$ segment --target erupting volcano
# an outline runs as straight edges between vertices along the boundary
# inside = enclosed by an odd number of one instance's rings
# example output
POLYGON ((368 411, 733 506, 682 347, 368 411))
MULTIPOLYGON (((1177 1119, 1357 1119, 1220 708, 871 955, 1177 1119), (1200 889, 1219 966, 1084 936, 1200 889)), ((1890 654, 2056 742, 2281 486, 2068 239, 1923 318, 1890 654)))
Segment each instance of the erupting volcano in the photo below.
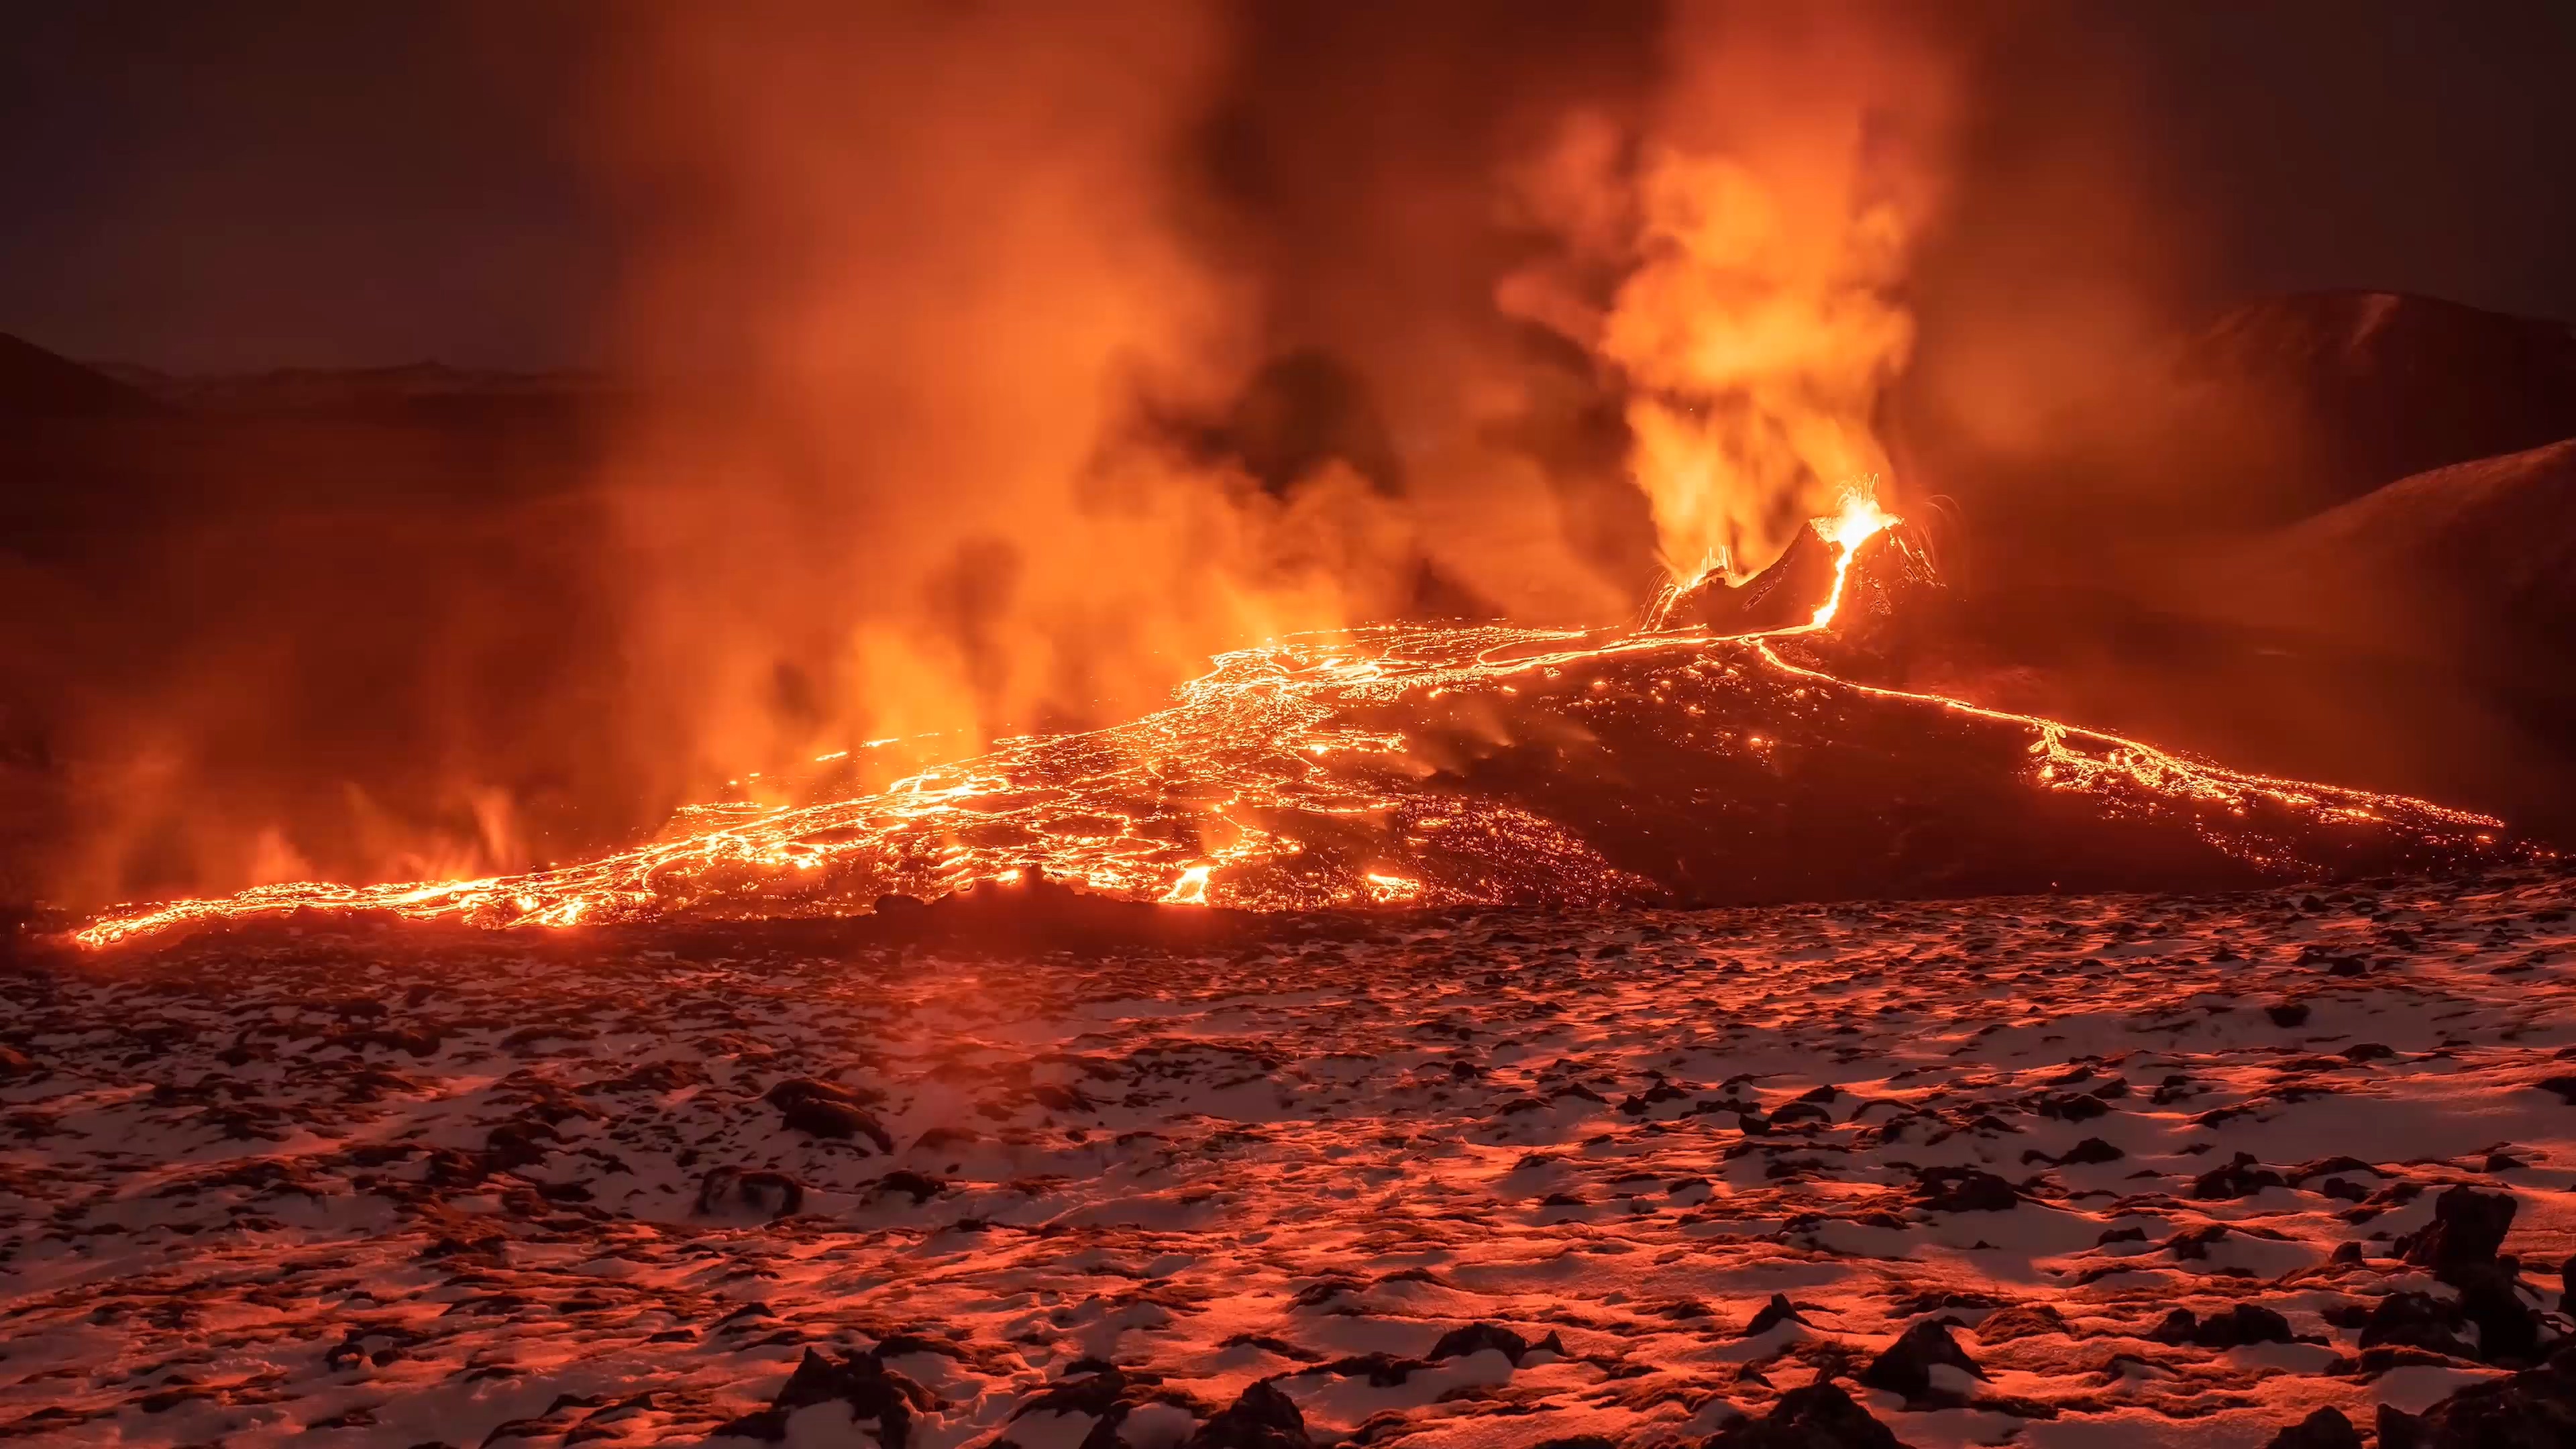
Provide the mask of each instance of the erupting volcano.
POLYGON ((13 230, 0 247, 0 1441, 172 1449, 2483 1449, 2576 1445, 2576 359, 2551 113, 2576 55, 2511 5, 2449 27, 2398 7, 1932 5, 1916 0, 1147 0, 673 4, 182 6, 132 0, 12 16, 13 230))
POLYGON ((923 900, 1029 875, 1129 899, 1274 912, 1374 906, 1713 904, 2120 887, 2185 889, 2495 861, 2515 852, 2500 820, 2419 800, 2234 771, 2101 731, 1854 678, 1913 592, 1938 586, 1917 535, 1861 484, 1763 573, 1739 582, 1711 574, 1664 591, 1637 631, 1544 630, 1487 624, 1399 624, 1276 641, 1222 655, 1166 709, 1109 730, 1016 740, 862 796, 752 810, 706 807, 654 842, 583 865, 515 876, 360 887, 299 883, 110 912, 78 933, 92 947, 179 927, 300 910, 368 911, 497 927, 863 912, 888 896, 923 900))

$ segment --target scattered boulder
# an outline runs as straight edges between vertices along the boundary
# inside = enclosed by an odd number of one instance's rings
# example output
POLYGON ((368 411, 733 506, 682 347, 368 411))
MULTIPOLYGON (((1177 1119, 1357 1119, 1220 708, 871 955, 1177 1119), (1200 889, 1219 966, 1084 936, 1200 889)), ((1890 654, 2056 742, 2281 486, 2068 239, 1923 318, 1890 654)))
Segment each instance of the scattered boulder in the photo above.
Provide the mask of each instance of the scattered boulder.
POLYGON ((1804 1324, 1805 1320, 1800 1316, 1796 1306, 1784 1295, 1775 1293, 1765 1306, 1757 1311, 1739 1336, 1748 1337, 1758 1335, 1783 1322, 1804 1324))
POLYGON ((1347 1356, 1322 1365, 1320 1370, 1346 1378, 1364 1377, 1371 1387, 1384 1388, 1403 1385, 1415 1371, 1429 1367, 1428 1361, 1395 1355, 1384 1351, 1373 1351, 1366 1354, 1347 1356))
POLYGON ((2035 1105, 2039 1115, 2054 1119, 2070 1121, 2085 1121, 2108 1114, 2112 1109, 2098 1096, 2081 1093, 2050 1093, 2042 1096, 2035 1105))
POLYGON ((2207 1260, 2209 1244, 2224 1240, 2231 1232, 2224 1223, 2207 1223, 2174 1234, 2163 1246, 2174 1258, 2186 1260, 2207 1260))
POLYGON ((2512 1364, 2528 1363, 2539 1354, 2543 1324, 2535 1305, 2524 1302, 2517 1261, 2496 1256, 2516 1215, 2517 1201, 2512 1195, 2454 1185, 2437 1197, 2433 1222, 2399 1241, 2400 1256, 2408 1263, 2429 1269, 2437 1279, 2460 1290, 2457 1314, 2478 1328, 2477 1356, 2491 1363, 2512 1364))
POLYGON ((1234 1403, 1208 1420, 1187 1440, 1184 1449, 1306 1449, 1311 1443, 1297 1405, 1267 1378, 1249 1385, 1234 1403))
POLYGON ((2377 1301, 2359 1334, 2359 1346, 2365 1349, 2386 1345, 2401 1345, 2461 1358, 2471 1357, 2470 1350, 2455 1332, 2462 1319, 2458 1306, 2419 1292, 2395 1292, 2377 1301))
POLYGON ((2401 1241, 2401 1256, 2406 1262, 2430 1269, 2438 1279, 2450 1283, 2461 1271, 2492 1264, 2516 1214, 2517 1202, 2511 1194, 2486 1192, 2464 1186, 2453 1186, 2436 1198, 2433 1222, 2401 1241))
POLYGON ((884 1368, 874 1350, 833 1359, 809 1347, 795 1370, 774 1397, 770 1407, 719 1426, 712 1435, 751 1438, 775 1443, 787 1439, 787 1417, 798 1409, 835 1400, 847 1404, 854 1421, 875 1421, 876 1435, 886 1449, 908 1449, 914 1414, 942 1406, 936 1395, 899 1372, 884 1368))
POLYGON ((1933 1211, 2002 1211, 2012 1209, 2021 1199, 2020 1193, 2007 1181, 1983 1170, 1965 1167, 1934 1167, 1919 1171, 1916 1188, 1918 1205, 1933 1211))
POLYGON ((1703 1449, 1905 1449, 1894 1433, 1835 1384, 1821 1381, 1786 1393, 1764 1419, 1735 1422, 1703 1442, 1703 1449))
POLYGON ((776 1083, 765 1095, 765 1100, 781 1111, 785 1126, 812 1136, 840 1140, 863 1136, 876 1143, 881 1152, 891 1154, 895 1148, 891 1137, 855 1094, 839 1085, 807 1078, 793 1078, 776 1083))
POLYGON ((1932 1368, 1943 1364, 1978 1378, 1986 1377, 1977 1362, 1956 1342, 1946 1322, 1934 1318, 1913 1324, 1858 1377, 1862 1384, 1900 1394, 1910 1403, 1933 1397, 1932 1368))
POLYGON ((2343 1413, 2333 1407, 2322 1407, 2302 1421, 2279 1431, 2269 1443, 2266 1449, 2363 1449, 2362 1441, 2356 1429, 2343 1413))
POLYGON ((1138 1388, 1149 1388, 1161 1381, 1157 1375, 1129 1371, 1094 1359, 1082 1359, 1070 1366, 1065 1377, 1050 1383, 1023 1402, 1011 1414, 1014 1420, 1036 1413, 1080 1413, 1112 1423, 1122 1420, 1130 1410, 1138 1388))
POLYGON ((2576 1349, 2563 1349, 2541 1366, 2460 1389, 2418 1415, 2410 1415, 2381 1404, 2378 1421, 2379 1449, 2554 1449, 2576 1443, 2576 1349))
POLYGON ((1429 1362, 1438 1362, 1488 1349, 1500 1351, 1516 1369, 1526 1354, 1535 1351, 1546 1351, 1562 1357, 1565 1352, 1560 1336, 1552 1331, 1542 1340, 1532 1343, 1510 1328, 1487 1322, 1478 1322, 1447 1332, 1436 1343, 1427 1356, 1429 1362))
POLYGON ((2523 1300, 2517 1265, 2510 1259, 2454 1270, 2453 1280, 2460 1290, 2459 1312, 2479 1330, 2478 1356, 2490 1363, 2525 1364, 2537 1358, 2544 1324, 2536 1308, 2523 1300))
POLYGON ((496 1169, 512 1171, 541 1164, 553 1150, 559 1136, 551 1127, 539 1119, 513 1119, 496 1125, 487 1131, 485 1153, 487 1162, 496 1169))
POLYGON ((2154 1341, 2174 1345, 2189 1345, 2219 1350, 2259 1343, 2297 1341, 2286 1319, 2278 1312, 2252 1304, 2238 1303, 2204 1321, 2187 1309, 2175 1309, 2147 1336, 2154 1341))
POLYGON ((871 1193, 879 1196, 900 1193, 909 1197, 916 1206, 945 1190, 948 1184, 941 1179, 910 1169, 898 1169, 879 1178, 872 1186, 871 1193))
POLYGON ((2287 1181, 2281 1174, 2263 1166, 2250 1153, 2238 1152, 2229 1164, 2200 1175, 2193 1182, 2193 1197, 2203 1200, 2234 1200, 2250 1196, 2266 1188, 2287 1186, 2287 1181))
POLYGON ((1975 1327, 1974 1332, 1980 1341, 1987 1344, 1998 1344, 2046 1334, 2067 1334, 2071 1331, 2063 1316, 2055 1307, 2042 1303, 2008 1307, 1991 1314, 1975 1327))
POLYGON ((805 1197, 804 1185, 792 1176, 767 1169, 744 1169, 722 1165, 703 1174, 694 1212, 701 1217, 719 1216, 742 1209, 750 1209, 771 1220, 792 1216, 801 1211, 805 1197))

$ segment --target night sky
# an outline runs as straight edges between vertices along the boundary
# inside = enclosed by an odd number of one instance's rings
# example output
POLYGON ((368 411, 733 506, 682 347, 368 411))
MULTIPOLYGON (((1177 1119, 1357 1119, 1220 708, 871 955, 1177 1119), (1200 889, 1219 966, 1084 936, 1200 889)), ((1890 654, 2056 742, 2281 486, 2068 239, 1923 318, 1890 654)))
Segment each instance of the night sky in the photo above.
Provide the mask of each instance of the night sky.
MULTIPOLYGON (((593 338, 622 263, 620 220, 585 166, 579 107, 586 62, 620 5, 89 1, 57 6, 20 0, 0 56, 0 179, 10 224, 0 228, 0 328, 70 355, 195 371, 386 364, 433 358, 463 365, 539 367, 601 361, 593 338)), ((2442 6, 2407 0, 2185 4, 2093 2, 2004 8, 1989 77, 2032 93, 2007 111, 2016 126, 2050 127, 2053 106, 2117 97, 2139 147, 2106 167, 2151 166, 2200 251, 2198 286, 2218 296, 2335 286, 2412 290, 2507 310, 2576 319, 2576 51, 2576 6, 2533 0, 2442 6)), ((1545 65, 1543 46, 1516 63, 1545 65)), ((1455 43, 1480 43, 1470 22, 1455 43)))

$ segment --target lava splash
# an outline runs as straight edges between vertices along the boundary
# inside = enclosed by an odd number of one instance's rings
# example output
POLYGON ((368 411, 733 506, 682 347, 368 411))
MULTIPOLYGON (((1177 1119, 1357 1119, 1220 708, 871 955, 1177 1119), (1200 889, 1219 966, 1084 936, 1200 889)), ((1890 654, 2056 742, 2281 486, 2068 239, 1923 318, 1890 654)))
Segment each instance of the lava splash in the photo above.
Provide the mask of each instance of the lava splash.
POLYGON ((1392 625, 1286 639, 1221 655, 1164 710, 1107 730, 1014 740, 864 795, 737 817, 573 867, 481 879, 370 886, 300 883, 117 910, 76 933, 93 948, 175 928, 299 910, 368 911, 502 928, 695 917, 853 914, 895 895, 922 900, 1032 873, 1116 897, 1264 911, 1489 903, 1575 906, 1671 900, 1713 904, 2081 889, 2220 889, 2300 876, 2446 868, 2517 852, 2498 819, 2402 797, 2234 771, 2098 730, 1850 680, 1833 666, 1836 646, 1865 637, 1929 569, 1918 541, 1864 489, 1754 581, 1703 578, 1665 595, 1642 631, 1576 631, 1485 625, 1392 625))

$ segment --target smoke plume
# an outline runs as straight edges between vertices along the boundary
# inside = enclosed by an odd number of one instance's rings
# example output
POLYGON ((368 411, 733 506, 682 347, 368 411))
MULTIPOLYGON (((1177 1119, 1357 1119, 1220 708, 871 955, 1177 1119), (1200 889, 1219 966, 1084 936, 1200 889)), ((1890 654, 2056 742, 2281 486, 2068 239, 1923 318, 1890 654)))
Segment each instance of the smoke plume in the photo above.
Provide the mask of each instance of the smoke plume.
POLYGON ((1911 254, 1939 198, 1942 149, 1952 101, 1948 59, 1894 9, 1679 9, 1667 35, 1667 77, 1636 134, 1623 136, 1596 117, 1576 116, 1523 180, 1532 213, 1554 224, 1565 246, 1554 262, 1513 279, 1503 302, 1558 328, 1616 368, 1626 384, 1631 476, 1650 501, 1663 565, 1677 577, 1760 568, 1780 553, 1807 518, 1828 512, 1842 488, 1889 471, 1876 430, 1880 397, 1908 361, 1914 329, 1903 295, 1911 254), (1609 267, 1618 277, 1603 306, 1586 302, 1581 279, 1609 267))
POLYGON ((1224 413, 1256 366, 1255 287, 1196 245, 1186 162, 1226 52, 1218 14, 1198 6, 1105 4, 677 9, 620 55, 607 94, 604 152, 635 204, 644 248, 627 309, 626 349, 710 405, 659 417, 622 447, 608 477, 635 599, 632 648, 668 689, 661 721, 701 789, 758 764, 925 734, 967 746, 1008 733, 1102 722, 1151 708, 1213 652, 1288 630, 1333 626, 1384 609, 1403 587, 1402 525, 1386 498, 1346 467, 1268 487, 1183 424, 1224 413))

